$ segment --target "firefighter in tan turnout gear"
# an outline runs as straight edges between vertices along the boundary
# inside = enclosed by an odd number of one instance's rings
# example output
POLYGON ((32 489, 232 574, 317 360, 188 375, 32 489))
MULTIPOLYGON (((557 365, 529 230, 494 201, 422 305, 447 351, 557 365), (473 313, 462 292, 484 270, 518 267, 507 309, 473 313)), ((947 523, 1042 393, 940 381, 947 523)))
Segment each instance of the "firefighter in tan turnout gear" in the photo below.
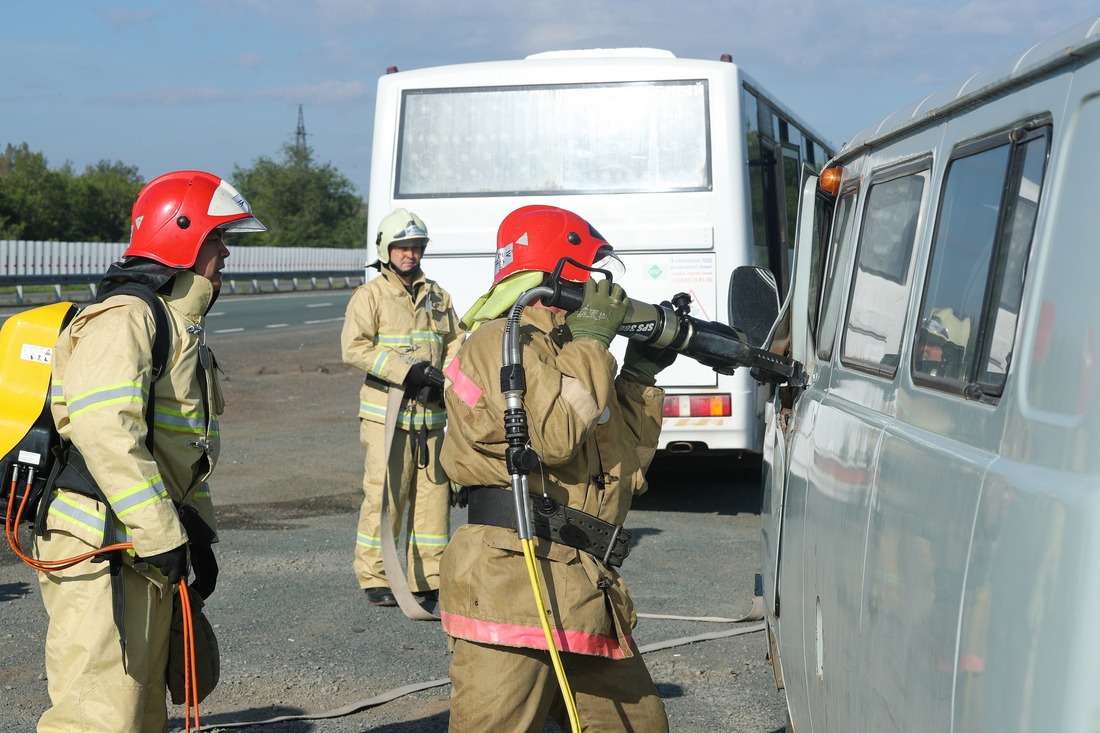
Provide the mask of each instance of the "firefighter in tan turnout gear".
MULTIPOLYGON (((583 306, 570 315, 538 305, 525 307, 519 322, 526 382, 524 401, 532 446, 542 463, 529 472, 532 511, 565 517, 575 527, 588 527, 587 536, 551 539, 536 520, 534 545, 555 646, 559 649, 585 731, 666 731, 665 709, 631 635, 637 619, 631 598, 617 570, 628 552, 628 531, 622 529, 633 497, 646 490, 645 472, 655 452, 661 427, 663 391, 654 386, 656 373, 671 363, 676 354, 629 343, 621 372, 608 348, 625 313, 623 289, 570 264, 561 277, 585 284, 583 306)), ((523 292, 542 283, 563 257, 609 269, 619 264, 607 242, 580 216, 552 206, 528 206, 511 213, 499 226, 494 286, 462 320, 472 332, 447 370, 446 402, 451 421, 441 458, 449 477, 468 491, 469 523, 458 528, 443 557, 440 619, 452 645, 450 729, 454 731, 541 731, 548 715, 568 731, 565 702, 555 676, 516 530, 509 469, 506 465, 505 404, 500 385, 505 315, 523 292)))
POLYGON ((42 534, 34 539, 38 560, 68 559, 114 542, 133 541, 133 552, 113 552, 109 561, 86 560, 66 570, 39 574, 43 600, 50 619, 46 642, 46 664, 51 705, 37 724, 39 733, 102 731, 161 733, 167 729, 166 675, 173 596, 179 580, 194 571, 193 587, 204 598, 214 590, 218 567, 210 546, 216 539, 214 512, 208 481, 219 452, 218 416, 223 408, 214 358, 205 343, 204 319, 221 286, 220 272, 229 253, 222 239, 224 232, 265 230, 238 192, 219 177, 199 171, 179 171, 156 178, 143 188, 133 206, 131 240, 120 262, 111 265, 100 286, 101 295, 134 282, 155 292, 155 301, 120 294, 82 309, 60 336, 53 356, 52 412, 59 434, 72 447, 49 501, 42 534), (153 374, 153 345, 158 316, 167 324, 168 347, 164 373, 156 380, 153 374), (164 317, 151 313, 151 304, 163 309, 164 317))
POLYGON ((439 563, 449 537, 450 485, 438 459, 447 416, 442 401, 442 368, 454 357, 464 337, 447 291, 423 274, 420 263, 429 240, 426 225, 418 216, 400 207, 382 219, 376 237, 379 276, 354 291, 346 311, 341 340, 344 362, 367 372, 360 393, 360 436, 366 452, 362 502, 353 567, 359 583, 372 606, 397 606, 383 565, 381 515, 384 483, 388 472, 392 489, 389 510, 394 539, 400 541, 402 515, 408 511, 407 574, 409 588, 429 610, 436 604, 439 585, 439 563), (403 392, 395 428, 388 456, 384 430, 391 389, 403 392))

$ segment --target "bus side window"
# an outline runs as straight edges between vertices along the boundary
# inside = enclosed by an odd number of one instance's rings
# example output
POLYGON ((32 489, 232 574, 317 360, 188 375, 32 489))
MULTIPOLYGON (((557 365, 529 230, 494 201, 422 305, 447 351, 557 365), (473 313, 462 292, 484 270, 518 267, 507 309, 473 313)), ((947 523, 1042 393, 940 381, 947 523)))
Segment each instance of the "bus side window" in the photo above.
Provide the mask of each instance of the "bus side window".
POLYGON ((1024 133, 1003 133, 960 147, 948 166, 916 336, 913 351, 914 381, 960 393, 972 382, 989 398, 1001 395, 1014 343, 1016 323, 1047 153, 1047 127, 1024 133))
POLYGON ((849 310, 842 345, 842 360, 845 364, 890 378, 896 373, 910 292, 911 263, 923 196, 928 176, 928 161, 910 165, 890 178, 873 182, 868 192, 858 245, 857 265, 851 289, 849 310))
MULTIPOLYGON (((828 361, 832 356, 843 290, 843 275, 838 269, 838 263, 845 263, 852 243, 851 231, 858 188, 853 186, 842 191, 838 202, 818 198, 817 209, 836 206, 832 217, 832 235, 827 248, 821 304, 818 308, 815 333, 818 358, 828 361)), ((814 217, 823 222, 828 221, 827 212, 822 212, 814 217)))

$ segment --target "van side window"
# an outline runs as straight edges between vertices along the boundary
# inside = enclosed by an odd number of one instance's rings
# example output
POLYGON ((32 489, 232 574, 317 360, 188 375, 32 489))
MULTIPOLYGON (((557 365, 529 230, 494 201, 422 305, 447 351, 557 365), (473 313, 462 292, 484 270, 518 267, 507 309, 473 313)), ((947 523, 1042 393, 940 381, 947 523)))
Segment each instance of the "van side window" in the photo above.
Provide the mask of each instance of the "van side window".
MULTIPOLYGON (((839 200, 835 205, 835 213, 832 225, 832 236, 826 251, 825 271, 823 277, 823 292, 819 316, 816 327, 816 336, 817 356, 823 360, 831 360, 834 344, 843 290, 843 278, 838 276, 838 262, 845 262, 852 243, 851 231, 858 188, 850 187, 841 192, 839 200)), ((818 198, 817 207, 834 206, 833 202, 823 202, 818 198)), ((820 215, 814 218, 825 220, 820 215)))
POLYGON ((1026 268, 1047 157, 1049 128, 1004 133, 959 149, 948 166, 932 249, 930 267, 913 352, 914 382, 964 394, 975 399, 993 399, 1001 395, 1011 360, 1026 268))
POLYGON ((921 170, 874 182, 870 186, 859 239, 857 265, 851 290, 849 311, 842 346, 842 362, 892 379, 897 370, 910 293, 911 262, 923 195, 928 177, 927 162, 921 170))

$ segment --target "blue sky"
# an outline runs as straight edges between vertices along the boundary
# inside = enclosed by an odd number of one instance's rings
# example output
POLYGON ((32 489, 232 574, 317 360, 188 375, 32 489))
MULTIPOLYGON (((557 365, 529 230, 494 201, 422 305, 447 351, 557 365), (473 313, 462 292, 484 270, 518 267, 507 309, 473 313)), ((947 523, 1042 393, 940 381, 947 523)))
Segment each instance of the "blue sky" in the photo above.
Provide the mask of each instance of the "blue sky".
POLYGON ((716 59, 724 52, 835 145, 894 110, 1100 12, 1095 3, 1081 0, 1012 0, 873 2, 862 0, 556 0, 536 4, 509 0, 164 0, 159 2, 122 0, 6 2, 0 20, 0 145, 25 143, 46 156, 52 169, 70 161, 78 171, 102 159, 136 166, 146 179, 176 168, 200 168, 231 178, 233 166, 248 167, 262 156, 280 159, 282 145, 294 142, 300 104, 316 160, 333 164, 367 196, 376 80, 391 65, 403 70, 446 64, 516 58, 546 50, 626 46, 663 48, 683 57, 716 59))

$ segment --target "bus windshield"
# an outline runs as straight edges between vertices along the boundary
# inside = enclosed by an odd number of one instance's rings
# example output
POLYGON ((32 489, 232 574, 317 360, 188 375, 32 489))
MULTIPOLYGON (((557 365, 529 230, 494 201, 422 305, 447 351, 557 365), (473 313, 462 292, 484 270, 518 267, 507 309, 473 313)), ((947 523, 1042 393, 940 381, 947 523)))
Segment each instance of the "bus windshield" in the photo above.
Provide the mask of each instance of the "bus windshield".
POLYGON ((394 198, 705 191, 712 187, 708 116, 708 84, 706 80, 407 90, 403 93, 394 198))

